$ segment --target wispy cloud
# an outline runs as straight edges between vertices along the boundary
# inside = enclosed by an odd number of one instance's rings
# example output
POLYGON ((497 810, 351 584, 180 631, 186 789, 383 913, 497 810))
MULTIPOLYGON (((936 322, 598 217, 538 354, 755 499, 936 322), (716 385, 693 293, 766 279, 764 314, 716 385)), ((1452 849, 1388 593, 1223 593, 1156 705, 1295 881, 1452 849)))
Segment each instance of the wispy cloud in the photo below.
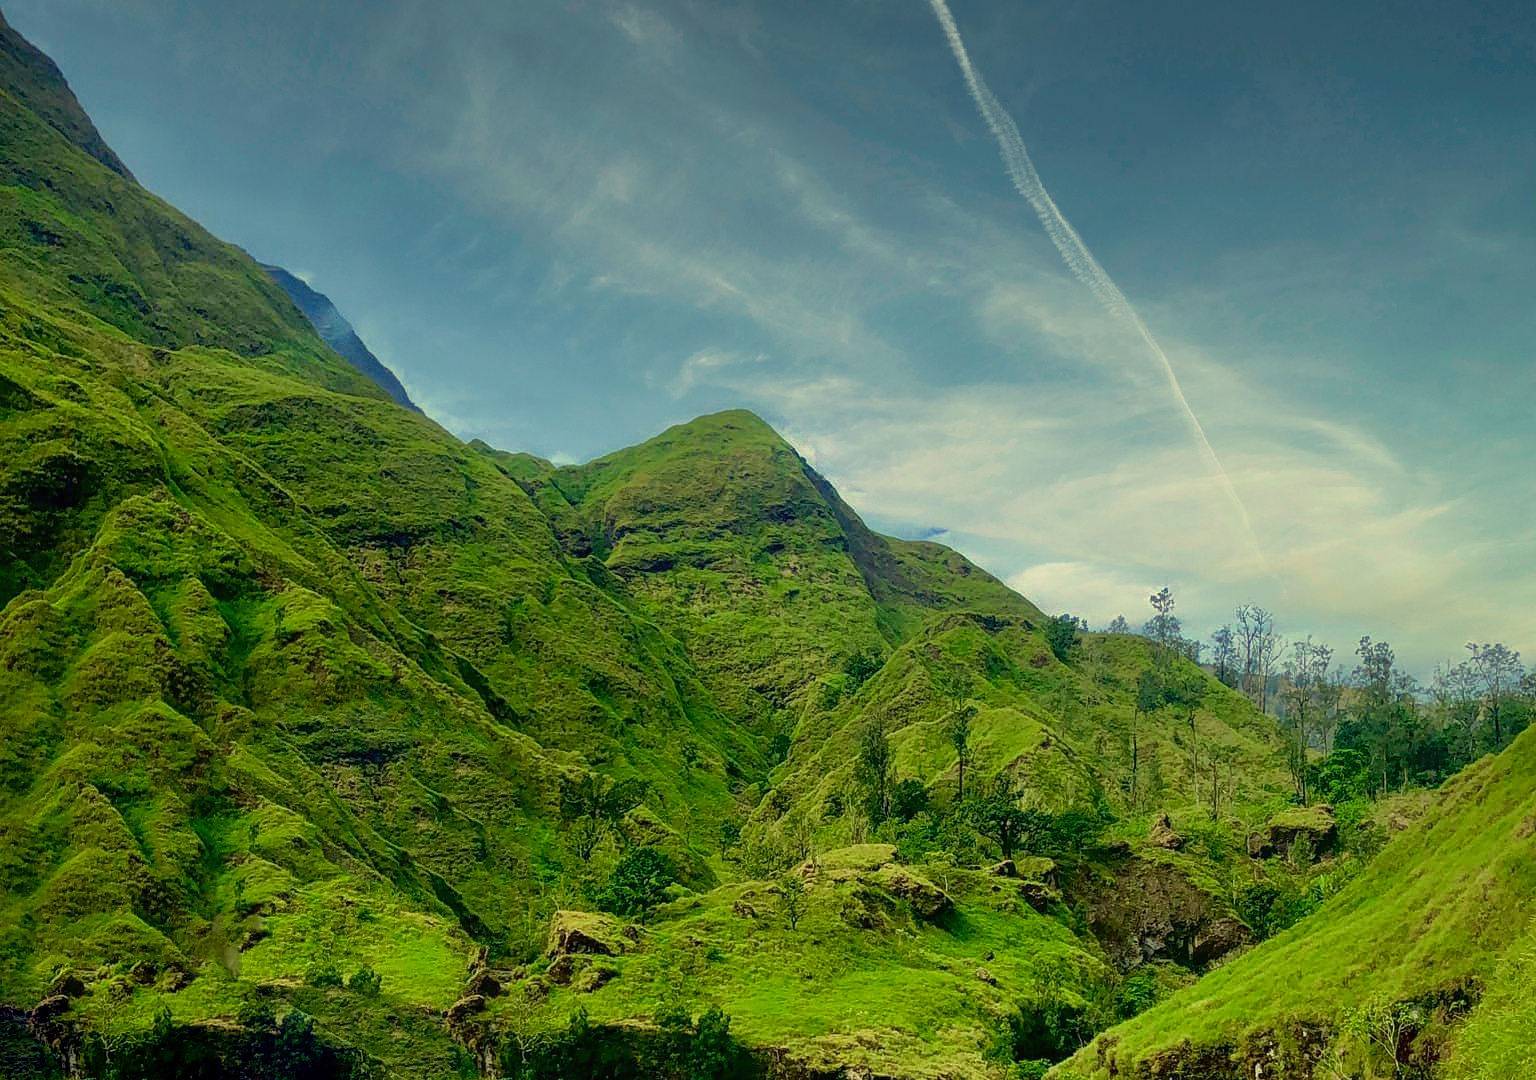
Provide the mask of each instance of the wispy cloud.
POLYGON ((1017 190, 1031 205, 1074 276, 1091 290, 1110 314, 1132 326, 1165 375, 1169 392, 1187 422, 1205 460, 1242 523, 1243 531, 1260 565, 1268 569, 1263 550, 1249 520, 1248 512, 1182 389, 1171 362, 1138 313, 1066 219, 1040 180, 1015 122, 1000 105, 969 58, 959 31, 945 0, 930 0, 972 97, 999 146, 1003 162, 1017 190))
MULTIPOLYGON (((411 374, 411 393, 454 431, 537 452, 590 456, 702 410, 741 404, 765 412, 873 518, 946 528, 948 539, 1052 608, 1134 619, 1151 586, 1174 584, 1189 624, 1199 629, 1249 597, 1277 606, 1296 629, 1392 636, 1402 656, 1435 656, 1464 637, 1499 638, 1536 654, 1536 578, 1528 570, 1535 492, 1520 410, 1536 391, 1530 366, 1456 344, 1416 382, 1400 376, 1401 297, 1387 287, 1403 261, 1455 300, 1487 287, 1460 259, 1519 280, 1533 248, 1468 199, 1448 199, 1422 235, 1379 249, 1277 230, 1247 245, 1210 245, 1200 274, 1174 275, 1115 251, 1124 297, 1048 200, 1018 140, 1009 154, 1055 240, 989 182, 987 128, 968 108, 946 116, 953 76, 928 14, 846 5, 811 26, 767 7, 707 7, 680 0, 607 0, 570 6, 393 0, 367 21, 338 6, 306 5, 295 35, 327 45, 304 73, 254 62, 249 12, 190 31, 165 15, 172 4, 141 0, 196 72, 228 67, 255 115, 283 118, 283 131, 439 200, 415 230, 401 228, 374 256, 395 269, 399 298, 436 279, 434 299, 408 311, 344 286, 335 263, 305 255, 378 353, 411 374), (1160 347, 1290 596, 1284 605, 1256 559, 1152 346, 1160 347), (1353 316, 1385 342, 1366 348, 1334 331, 1353 316), (313 79, 334 78, 316 113, 313 79)), ((1006 144, 1018 133, 978 76, 973 89, 1006 144)), ((1109 180, 1072 204, 1103 211, 1109 180)), ((105 0, 54 0, 96 13, 105 0)))
POLYGON ((706 349, 695 353, 685 359, 667 383, 667 388, 674 399, 681 398, 696 386, 716 378, 725 369, 751 363, 762 363, 768 359, 767 354, 759 353, 754 356, 745 356, 736 352, 706 349))

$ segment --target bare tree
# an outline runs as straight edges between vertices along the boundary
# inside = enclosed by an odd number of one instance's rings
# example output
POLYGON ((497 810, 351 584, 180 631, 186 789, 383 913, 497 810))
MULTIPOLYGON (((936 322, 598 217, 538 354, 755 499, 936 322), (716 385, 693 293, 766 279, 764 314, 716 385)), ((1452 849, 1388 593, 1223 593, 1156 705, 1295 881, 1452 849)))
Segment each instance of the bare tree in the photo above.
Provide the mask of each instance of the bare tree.
POLYGON ((1211 634, 1212 652, 1212 661, 1215 677, 1221 682, 1229 687, 1236 686, 1240 678, 1239 658, 1232 627, 1228 625, 1224 625, 1211 634))
POLYGON ((1269 680, 1272 674, 1281 639, 1274 629, 1274 618, 1272 613, 1254 604, 1243 604, 1235 610, 1237 654, 1241 662, 1241 687, 1263 712, 1267 710, 1269 680))
POLYGON ((951 713, 946 725, 946 732, 957 756, 958 783, 956 802, 963 802, 965 794, 965 770, 974 758, 974 751, 970 745, 971 722, 976 714, 976 709, 968 704, 962 704, 951 713))
POLYGON ((1297 794, 1303 806, 1309 803, 1308 778, 1309 753, 1313 742, 1313 735, 1322 729, 1330 695, 1329 669, 1332 663, 1333 652, 1330 646, 1314 644, 1309 634, 1305 639, 1294 642, 1291 647, 1292 659, 1286 666, 1286 679, 1282 694, 1286 723, 1289 733, 1288 760, 1297 794))
POLYGON ((1471 654, 1468 663, 1473 681, 1479 692, 1483 715, 1492 728, 1494 750, 1503 747, 1503 711, 1508 698, 1518 691, 1524 672, 1519 653, 1511 650, 1502 644, 1485 644, 1467 643, 1465 647, 1471 654))

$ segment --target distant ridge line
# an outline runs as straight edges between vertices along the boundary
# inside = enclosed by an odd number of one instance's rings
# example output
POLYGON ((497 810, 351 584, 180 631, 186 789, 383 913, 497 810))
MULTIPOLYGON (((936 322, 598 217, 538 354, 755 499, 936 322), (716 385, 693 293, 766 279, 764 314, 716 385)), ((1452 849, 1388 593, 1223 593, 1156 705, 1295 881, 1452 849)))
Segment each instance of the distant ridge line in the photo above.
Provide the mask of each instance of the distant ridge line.
POLYGON ((382 389, 398 404, 417 412, 422 411, 411 399, 396 375, 374 355, 328 297, 314 289, 295 275, 280 266, 262 263, 262 269, 287 293, 324 341, 352 367, 369 378, 382 389))

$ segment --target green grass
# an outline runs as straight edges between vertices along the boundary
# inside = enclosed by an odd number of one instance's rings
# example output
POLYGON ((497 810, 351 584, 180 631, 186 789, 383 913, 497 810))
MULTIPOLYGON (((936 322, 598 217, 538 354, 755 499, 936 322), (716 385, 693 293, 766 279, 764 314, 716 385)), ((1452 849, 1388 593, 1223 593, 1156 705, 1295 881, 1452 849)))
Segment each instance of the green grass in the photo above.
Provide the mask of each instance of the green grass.
MULTIPOLYGON (((1499 1075, 1489 1063, 1513 1052, 1526 1009, 1513 987, 1529 985, 1529 901, 1536 889, 1536 734, 1528 732, 1500 756, 1485 758, 1445 784, 1434 808, 1416 825, 1396 837, 1356 880, 1311 916, 1162 1005, 1103 1036, 1102 1044, 1125 1071, 1183 1043, 1239 1048, 1263 1032, 1304 1023, 1338 1026, 1369 1005, 1421 1002, 1462 985, 1484 986, 1494 991, 1464 1032, 1466 1064, 1454 1053, 1452 1075, 1499 1075)), ((1095 1077, 1096 1047, 1072 1062, 1076 1070, 1095 1077)), ((1359 1046, 1345 1045, 1346 1053, 1364 1054, 1359 1046)))
MULTIPOLYGON (((619 970, 618 976, 591 994, 560 988, 537 1010, 534 1023, 556 1025, 579 1004, 601 1021, 648 1015, 665 1002, 681 1001, 697 1009, 714 1002, 729 1008, 734 1030, 751 1045, 776 1047, 807 1068, 837 1063, 884 1075, 974 1077, 995 1076, 997 1066, 986 1054, 1015 1001, 1045 979, 1090 980, 1104 965, 1066 927, 1023 906, 1014 882, 937 866, 924 871, 936 881, 945 881, 957 901, 953 911, 931 922, 918 917, 897 896, 883 888, 873 866, 889 856, 891 849, 870 845, 826 854, 808 893, 809 910, 791 931, 772 884, 745 881, 675 901, 651 919, 638 943, 619 957, 601 960, 619 970), (874 928, 861 928, 850 921, 850 910, 875 914, 874 928), (977 978, 983 968, 996 984, 977 978)), ((499 1015, 523 1010, 516 997, 493 1007, 499 1015)))

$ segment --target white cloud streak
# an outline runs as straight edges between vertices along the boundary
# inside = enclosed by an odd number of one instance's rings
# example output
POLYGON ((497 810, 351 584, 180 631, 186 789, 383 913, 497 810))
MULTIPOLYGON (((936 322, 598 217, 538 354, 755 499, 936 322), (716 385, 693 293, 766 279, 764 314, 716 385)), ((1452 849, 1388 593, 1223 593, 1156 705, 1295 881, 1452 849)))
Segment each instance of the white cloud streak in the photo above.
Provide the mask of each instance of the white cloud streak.
POLYGON ((1172 364, 1137 312, 1065 218, 1040 180, 1015 122, 1000 105, 972 63, 946 0, 930 0, 972 97, 998 145, 1003 163, 1016 189, 1032 205, 1046 231, 1074 276, 1088 287, 1109 312, 1132 326, 1159 364, 1165 376, 1170 393, 1185 418, 1208 467, 1220 483, 1240 519, 1256 560, 1273 576, 1242 501, 1183 392, 1172 364))

